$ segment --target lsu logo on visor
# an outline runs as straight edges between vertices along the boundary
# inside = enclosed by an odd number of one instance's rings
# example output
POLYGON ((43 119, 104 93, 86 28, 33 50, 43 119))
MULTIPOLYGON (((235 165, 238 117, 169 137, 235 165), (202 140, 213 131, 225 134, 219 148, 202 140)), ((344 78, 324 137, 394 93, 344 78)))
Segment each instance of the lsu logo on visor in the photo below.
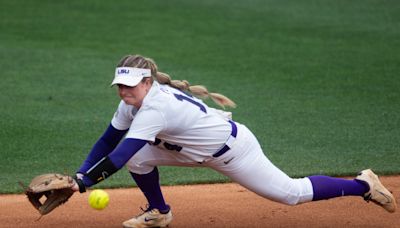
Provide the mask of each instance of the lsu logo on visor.
POLYGON ((115 76, 120 76, 124 75, 125 76, 142 77, 151 77, 151 70, 149 69, 138 68, 128 67, 118 67, 115 72, 115 76))
POLYGON ((129 72, 129 69, 118 69, 117 72, 118 76, 120 74, 129 74, 130 70, 129 72))

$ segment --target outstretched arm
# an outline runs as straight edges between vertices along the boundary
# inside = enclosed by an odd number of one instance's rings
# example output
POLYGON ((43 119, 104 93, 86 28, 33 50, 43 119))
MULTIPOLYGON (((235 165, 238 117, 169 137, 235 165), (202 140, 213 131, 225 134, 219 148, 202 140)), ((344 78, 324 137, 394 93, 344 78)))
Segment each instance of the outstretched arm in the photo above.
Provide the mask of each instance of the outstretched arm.
POLYGON ((77 172, 83 174, 87 172, 90 168, 98 162, 104 157, 111 153, 115 148, 123 137, 127 131, 128 130, 119 130, 114 127, 113 127, 111 123, 103 134, 98 140, 95 144, 85 160, 77 172))
POLYGON ((108 155, 99 160, 98 162, 88 169, 87 173, 83 173, 82 179, 76 179, 77 183, 73 188, 76 191, 84 192, 86 187, 89 187, 107 178, 116 172, 123 167, 133 155, 143 147, 147 142, 146 140, 136 139, 132 138, 128 138, 118 145, 116 149, 108 155))

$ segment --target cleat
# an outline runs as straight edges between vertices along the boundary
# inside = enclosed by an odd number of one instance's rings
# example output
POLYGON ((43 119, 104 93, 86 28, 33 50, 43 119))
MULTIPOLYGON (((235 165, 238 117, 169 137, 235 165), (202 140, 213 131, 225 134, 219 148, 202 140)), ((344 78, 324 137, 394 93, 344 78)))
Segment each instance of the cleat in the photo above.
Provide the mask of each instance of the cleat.
POLYGON ((172 213, 170 209, 167 214, 162 214, 158 209, 154 208, 154 209, 145 211, 141 214, 131 219, 124 222, 123 223, 123 227, 126 228, 137 228, 156 227, 167 227, 172 220, 172 213))
POLYGON ((389 190, 385 188, 379 180, 378 176, 370 169, 368 169, 360 172, 356 178, 356 180, 362 181, 368 184, 369 188, 369 192, 365 193, 364 198, 367 202, 371 201, 378 205, 382 207, 387 211, 392 213, 395 212, 397 207, 395 198, 394 197, 389 190))

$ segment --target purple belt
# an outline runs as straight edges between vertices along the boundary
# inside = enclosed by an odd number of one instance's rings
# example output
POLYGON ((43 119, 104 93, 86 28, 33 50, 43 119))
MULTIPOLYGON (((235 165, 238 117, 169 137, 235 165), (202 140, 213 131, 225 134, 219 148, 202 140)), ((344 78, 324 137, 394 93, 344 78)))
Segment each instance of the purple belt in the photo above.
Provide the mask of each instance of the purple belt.
POLYGON ((237 134, 237 127, 235 123, 233 121, 229 120, 228 122, 231 124, 232 128, 232 130, 230 135, 223 147, 216 152, 216 153, 211 156, 215 157, 218 157, 222 155, 230 149, 233 143, 236 138, 237 134))

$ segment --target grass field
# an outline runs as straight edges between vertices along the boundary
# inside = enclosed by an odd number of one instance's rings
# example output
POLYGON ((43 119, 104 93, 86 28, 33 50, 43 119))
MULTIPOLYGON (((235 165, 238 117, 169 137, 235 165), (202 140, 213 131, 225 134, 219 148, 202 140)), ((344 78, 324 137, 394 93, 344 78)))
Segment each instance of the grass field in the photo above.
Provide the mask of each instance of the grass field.
MULTIPOLYGON (((115 89, 109 88, 115 65, 124 54, 137 53, 154 58, 160 70, 169 73, 174 79, 187 79, 193 84, 204 84, 212 91, 223 93, 234 100, 239 106, 233 110, 235 120, 245 124, 255 133, 269 158, 292 177, 314 174, 351 175, 364 168, 371 167, 380 174, 400 174, 400 120, 400 3, 395 0, 343 0, 267 1, 263 0, 215 1, 174 0, 164 1, 102 1, 0 0, 0 91, 0 173, 0 193, 21 192, 16 181, 28 182, 33 176, 48 172, 74 173, 86 156, 91 147, 109 123, 118 103, 115 89)), ((179 184, 229 181, 212 170, 168 167, 161 167, 161 184, 179 184)), ((121 171, 99 185, 103 187, 117 187, 134 185, 126 171, 121 171)))

